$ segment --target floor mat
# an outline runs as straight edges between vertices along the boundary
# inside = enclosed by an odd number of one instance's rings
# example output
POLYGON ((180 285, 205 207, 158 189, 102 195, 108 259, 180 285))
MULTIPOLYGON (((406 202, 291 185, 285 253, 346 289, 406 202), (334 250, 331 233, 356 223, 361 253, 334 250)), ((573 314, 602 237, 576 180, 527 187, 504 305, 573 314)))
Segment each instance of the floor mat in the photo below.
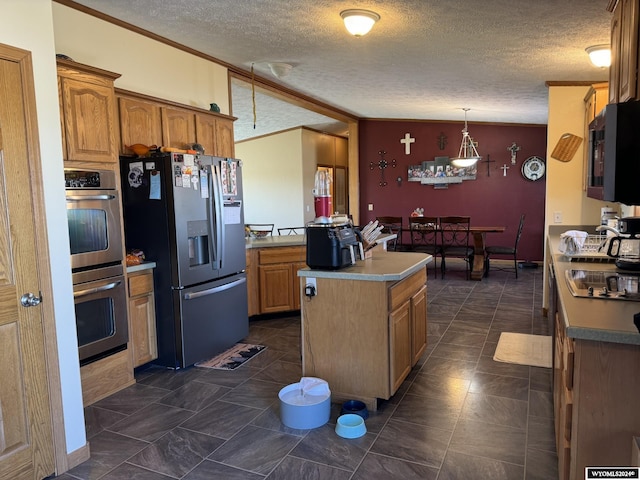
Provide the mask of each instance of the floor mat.
POLYGON ((552 367, 552 336, 535 335, 506 332, 502 332, 499 339, 493 359, 500 362, 510 363, 548 368, 552 367))
POLYGON ((224 352, 212 358, 195 364, 196 367, 200 367, 225 370, 234 370, 267 348, 262 345, 248 344, 242 343, 238 343, 224 352))

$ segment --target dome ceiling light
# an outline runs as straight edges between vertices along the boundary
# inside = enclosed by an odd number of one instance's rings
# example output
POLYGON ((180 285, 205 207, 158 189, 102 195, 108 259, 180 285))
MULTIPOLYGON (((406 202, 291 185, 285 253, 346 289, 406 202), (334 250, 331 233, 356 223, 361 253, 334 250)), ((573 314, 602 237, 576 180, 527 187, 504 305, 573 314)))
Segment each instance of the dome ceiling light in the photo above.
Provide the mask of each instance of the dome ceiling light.
POLYGON ((611 63, 611 53, 610 46, 606 44, 597 45, 591 46, 585 49, 589 56, 591 61, 596 67, 603 68, 609 67, 611 63))
POLYGON ((376 22, 380 20, 381 16, 372 11, 361 9, 349 9, 341 12, 340 15, 343 19, 347 30, 354 36, 359 37, 366 35, 371 29, 376 22))

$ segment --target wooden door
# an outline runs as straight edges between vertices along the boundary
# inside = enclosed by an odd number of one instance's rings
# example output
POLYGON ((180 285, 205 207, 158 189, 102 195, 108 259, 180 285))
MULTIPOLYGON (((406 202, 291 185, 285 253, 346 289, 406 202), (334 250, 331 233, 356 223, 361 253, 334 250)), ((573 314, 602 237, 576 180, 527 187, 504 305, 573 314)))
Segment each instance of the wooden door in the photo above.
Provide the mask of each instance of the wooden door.
POLYGON ((390 330, 390 368, 391 394, 395 393, 409 373, 411 369, 411 321, 410 302, 406 301, 397 309, 391 313, 389 318, 390 330))
POLYGON ((416 293, 410 298, 411 306, 412 334, 412 347, 411 351, 412 357, 412 366, 416 365, 426 349, 427 343, 427 305, 426 284, 416 293))
POLYGON ((32 109, 34 102, 31 70, 25 72, 23 60, 13 61, 9 57, 17 57, 17 50, 0 46, 0 357, 2 365, 0 373, 0 479, 40 479, 53 474, 55 469, 54 446, 48 384, 42 305, 27 307, 21 306, 20 297, 30 291, 38 298, 40 289, 33 199, 30 189, 35 188, 29 180, 29 171, 34 155, 34 139, 30 137, 34 113, 32 109))

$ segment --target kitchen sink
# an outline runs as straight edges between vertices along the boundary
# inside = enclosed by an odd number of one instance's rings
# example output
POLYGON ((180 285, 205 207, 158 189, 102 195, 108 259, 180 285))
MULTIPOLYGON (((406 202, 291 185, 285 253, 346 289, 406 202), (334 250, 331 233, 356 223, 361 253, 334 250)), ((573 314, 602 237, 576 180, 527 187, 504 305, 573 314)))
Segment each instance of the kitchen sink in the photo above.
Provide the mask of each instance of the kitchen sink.
POLYGON ((625 273, 614 271, 606 271, 575 269, 570 269, 566 271, 566 278, 569 289, 573 296, 578 297, 634 301, 640 301, 640 293, 639 289, 640 281, 640 273, 625 273))

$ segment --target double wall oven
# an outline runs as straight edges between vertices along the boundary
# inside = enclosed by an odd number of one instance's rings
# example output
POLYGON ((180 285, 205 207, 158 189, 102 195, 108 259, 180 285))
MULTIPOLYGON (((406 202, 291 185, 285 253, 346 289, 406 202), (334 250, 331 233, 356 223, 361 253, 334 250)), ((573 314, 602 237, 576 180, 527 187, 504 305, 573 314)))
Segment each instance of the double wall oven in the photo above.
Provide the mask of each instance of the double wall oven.
POLYGON ((106 170, 91 170, 66 168, 64 172, 75 309, 80 361, 83 365, 125 349, 128 339, 125 281, 123 267, 122 233, 119 192, 117 188, 115 172, 106 170))

